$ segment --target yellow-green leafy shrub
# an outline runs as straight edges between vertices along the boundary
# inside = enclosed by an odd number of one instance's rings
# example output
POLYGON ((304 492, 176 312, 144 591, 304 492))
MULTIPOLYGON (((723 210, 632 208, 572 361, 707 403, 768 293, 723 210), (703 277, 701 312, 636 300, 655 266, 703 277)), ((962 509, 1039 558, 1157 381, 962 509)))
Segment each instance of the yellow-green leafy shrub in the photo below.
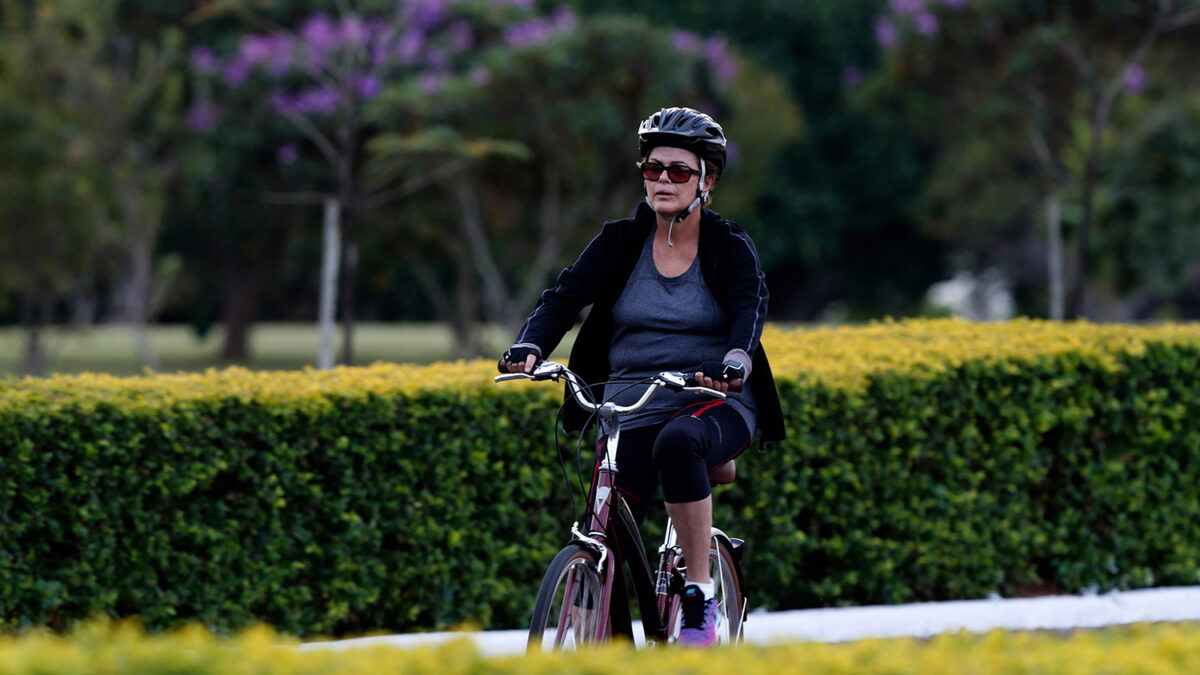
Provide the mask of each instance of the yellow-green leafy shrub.
MULTIPOLYGON (((525 621, 544 565, 562 542, 570 517, 551 439, 559 386, 489 383, 494 363, 479 361, 422 368, 386 365, 321 372, 255 373, 234 369, 201 374, 119 378, 86 376, 0 381, 0 620, 9 625, 57 625, 94 614, 139 615, 152 628, 198 619, 221 629, 263 620, 286 632, 304 634, 443 627, 471 619, 486 627, 516 627, 525 621)), ((776 372, 790 429, 787 442, 739 460, 739 482, 717 494, 717 524, 750 542, 746 559, 752 606, 791 607, 959 598, 1198 582, 1200 543, 1200 327, 1133 327, 1020 321, 1002 324, 915 321, 850 328, 768 331, 764 338, 776 372)))
POLYGON ((655 649, 633 652, 625 645, 613 645, 578 654, 565 653, 485 658, 469 641, 455 641, 439 647, 404 650, 382 646, 341 650, 302 650, 264 628, 252 629, 232 638, 216 638, 199 629, 144 636, 134 627, 91 624, 66 637, 41 632, 0 640, 0 675, 85 675, 96 673, 262 675, 403 673, 437 675, 563 673, 621 674, 630 672, 698 674, 735 672, 750 675, 802 672, 817 675, 869 675, 873 673, 936 675, 1011 673, 1079 674, 1114 673, 1192 674, 1200 670, 1200 628, 1194 625, 1137 626, 1064 636, 996 631, 983 636, 960 634, 940 636, 930 640, 869 640, 844 644, 793 643, 764 647, 723 648, 712 650, 655 649))
POLYGON ((748 458, 737 484, 721 501, 735 514, 720 521, 752 542, 747 562, 759 601, 782 607, 915 601, 1009 595, 1197 583, 1200 579, 1200 326, 1143 327, 1018 321, 1002 324, 976 324, 954 321, 913 321, 854 328, 770 333, 763 338, 786 375, 781 383, 790 436, 780 449, 748 458))

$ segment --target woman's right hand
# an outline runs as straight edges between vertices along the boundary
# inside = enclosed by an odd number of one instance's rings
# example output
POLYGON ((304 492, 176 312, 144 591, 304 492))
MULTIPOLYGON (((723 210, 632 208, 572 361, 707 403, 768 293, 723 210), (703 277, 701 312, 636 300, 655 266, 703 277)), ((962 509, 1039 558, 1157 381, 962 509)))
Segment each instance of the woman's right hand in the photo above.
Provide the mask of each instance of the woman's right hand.
POLYGON ((498 370, 502 373, 532 373, 534 367, 539 359, 539 352, 534 348, 514 345, 498 360, 498 370))

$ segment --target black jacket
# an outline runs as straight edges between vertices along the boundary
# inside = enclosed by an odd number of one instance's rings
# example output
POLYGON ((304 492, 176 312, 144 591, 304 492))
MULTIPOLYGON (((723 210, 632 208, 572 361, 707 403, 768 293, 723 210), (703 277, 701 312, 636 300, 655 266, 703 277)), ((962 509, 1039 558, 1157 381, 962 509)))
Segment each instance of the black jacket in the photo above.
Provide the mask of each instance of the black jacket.
MULTIPOLYGON (((655 213, 643 202, 634 217, 607 222, 574 263, 561 272, 555 286, 544 291, 515 342, 536 344, 545 356, 551 354, 586 305, 594 305, 575 340, 570 356, 570 367, 590 385, 599 399, 603 382, 610 377, 609 351, 613 332, 612 310, 634 269, 655 224, 655 213)), ((768 293, 752 240, 740 226, 705 208, 701 215, 698 251, 702 275, 711 292, 730 318, 729 349, 742 349, 753 358, 749 380, 756 400, 758 423, 765 441, 783 440, 785 433, 781 406, 767 358, 759 341, 765 320, 768 293)), ((587 415, 574 403, 564 410, 565 428, 576 431, 586 425, 587 415)))

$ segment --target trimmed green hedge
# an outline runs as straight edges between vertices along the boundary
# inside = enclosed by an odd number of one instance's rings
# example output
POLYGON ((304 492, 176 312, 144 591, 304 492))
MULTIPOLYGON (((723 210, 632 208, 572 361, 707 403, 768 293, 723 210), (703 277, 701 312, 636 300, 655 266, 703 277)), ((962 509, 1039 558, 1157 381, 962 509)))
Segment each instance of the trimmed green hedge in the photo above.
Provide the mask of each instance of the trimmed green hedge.
POLYGON ((70 620, 97 614, 139 615, 149 628, 197 620, 217 628, 239 627, 261 619, 289 633, 306 634, 445 626, 471 619, 483 625, 517 625, 528 612, 530 587, 564 536, 556 467, 542 448, 552 447, 545 397, 530 391, 429 391, 392 397, 332 393, 319 413, 284 405, 265 405, 218 393, 158 409, 101 404, 83 413, 70 406, 52 411, 52 398, 23 409, 0 411, 0 445, 4 470, 0 480, 0 616, 6 624, 64 626, 70 620))
MULTIPOLYGON (((469 620, 489 628, 524 624, 545 564, 565 539, 571 515, 552 443, 557 386, 489 385, 488 363, 419 369, 385 366, 317 372, 260 374, 234 370, 191 376, 7 380, 0 388, 0 623, 59 627, 91 614, 139 615, 151 629, 196 620, 223 630, 262 620, 287 633, 304 635, 443 627, 469 620), (454 368, 458 374, 450 386, 426 383, 454 368)), ((729 533, 746 538, 751 604, 777 608, 925 600, 1198 583, 1200 560, 1200 334, 1160 340, 1150 331, 1130 338, 1068 336, 1084 345, 996 357, 993 350, 925 361, 867 369, 854 383, 797 368, 778 374, 791 436, 785 444, 740 458, 738 483, 718 490, 716 520, 729 533)), ((899 324, 884 351, 937 347, 932 338, 904 334, 912 324, 899 324)), ((773 355, 822 336, 801 331, 769 335, 773 355)), ((839 344, 875 343, 886 328, 833 333, 839 344)), ((1022 331, 1029 327, 1003 325, 979 330, 1022 331)))
POLYGON ((971 361, 928 379, 883 372, 861 392, 848 393, 817 385, 782 384, 793 434, 783 448, 748 459, 735 487, 718 500, 735 515, 718 519, 752 542, 747 555, 754 601, 781 607, 884 603, 1036 594, 1200 583, 1200 347, 1151 345, 1142 354, 1121 356, 1117 370, 1093 357, 1076 354, 992 364, 971 361))

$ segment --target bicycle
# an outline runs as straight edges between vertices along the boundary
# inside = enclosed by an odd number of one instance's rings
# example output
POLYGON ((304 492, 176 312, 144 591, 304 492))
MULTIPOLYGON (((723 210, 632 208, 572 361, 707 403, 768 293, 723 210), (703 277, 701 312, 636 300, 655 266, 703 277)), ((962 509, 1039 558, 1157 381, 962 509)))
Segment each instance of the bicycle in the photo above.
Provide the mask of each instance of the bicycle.
MULTIPOLYGON (((639 610, 644 637, 649 645, 669 644, 678 637, 686 564, 669 517, 656 571, 653 577, 639 530, 627 504, 615 488, 616 462, 621 417, 642 409, 660 389, 702 392, 721 399, 724 393, 695 385, 681 373, 663 372, 652 378, 646 392, 633 404, 621 407, 611 402, 593 403, 587 386, 573 372, 557 362, 543 361, 529 374, 517 373, 495 376, 496 383, 519 379, 565 381, 573 400, 599 418, 602 437, 606 439, 594 471, 590 507, 582 519, 588 526, 581 531, 578 520, 571 526, 571 541, 553 558, 542 581, 532 614, 527 650, 570 649, 619 637, 633 641, 633 625, 623 566, 627 566, 639 610)), ((745 543, 713 527, 709 563, 718 604, 717 619, 718 643, 736 644, 742 640, 747 604, 741 561, 745 543)), ((732 462, 724 474, 709 476, 713 485, 733 482, 732 462)))

